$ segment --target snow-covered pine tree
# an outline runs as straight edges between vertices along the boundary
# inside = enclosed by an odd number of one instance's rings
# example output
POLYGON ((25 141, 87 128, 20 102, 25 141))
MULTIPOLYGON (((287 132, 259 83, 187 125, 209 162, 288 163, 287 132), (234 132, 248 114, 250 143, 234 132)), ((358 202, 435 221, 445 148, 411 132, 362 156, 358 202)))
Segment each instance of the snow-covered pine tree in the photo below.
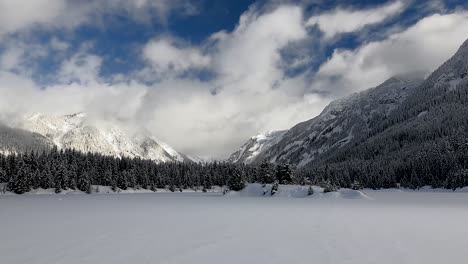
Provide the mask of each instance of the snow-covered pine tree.
POLYGON ((241 173, 238 169, 234 169, 231 176, 229 178, 227 184, 229 189, 235 191, 239 191, 245 188, 245 182, 244 178, 241 173))
POLYGON ((337 187, 330 182, 331 181, 325 181, 321 183, 321 187, 323 188, 323 192, 326 193, 331 192, 335 192, 337 191, 337 187))
POLYGON ((355 190, 359 190, 363 189, 363 187, 361 183, 359 181, 355 180, 351 185, 351 189, 355 190))
POLYGON ((274 182, 274 178, 271 166, 272 165, 265 160, 260 164, 259 173, 259 175, 258 175, 260 183, 265 184, 269 184, 274 182))
POLYGON ((84 171, 80 178, 79 179, 77 184, 77 188, 81 191, 86 192, 89 190, 91 190, 91 185, 89 176, 88 172, 84 171))
POLYGON ((293 181, 293 176, 292 171, 289 165, 287 164, 278 164, 276 167, 276 174, 275 172, 276 179, 279 183, 280 184, 291 184, 293 181))
POLYGON ((19 169, 14 177, 11 177, 10 181, 8 185, 8 189, 13 192, 18 194, 22 194, 30 191, 31 181, 31 170, 29 166, 22 161, 20 161, 19 165, 19 169))
POLYGON ((126 171, 122 171, 124 172, 120 172, 117 179, 117 187, 118 187, 123 190, 126 190, 128 187, 128 182, 127 180, 128 176, 128 172, 126 171))

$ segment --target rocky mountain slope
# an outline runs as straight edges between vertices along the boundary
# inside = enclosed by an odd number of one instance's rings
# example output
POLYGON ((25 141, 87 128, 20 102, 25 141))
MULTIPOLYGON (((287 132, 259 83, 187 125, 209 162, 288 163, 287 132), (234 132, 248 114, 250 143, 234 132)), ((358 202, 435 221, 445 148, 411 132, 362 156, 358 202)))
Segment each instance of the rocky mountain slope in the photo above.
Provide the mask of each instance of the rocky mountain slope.
MULTIPOLYGON (((446 175, 451 170, 439 171, 445 168, 444 164, 457 164, 456 160, 468 153, 468 118, 468 47, 468 39, 460 48, 456 54, 425 79, 412 75, 392 77, 377 87, 335 101, 325 108, 321 114, 314 118, 294 126, 283 135, 279 141, 257 155, 251 162, 266 160, 273 163, 287 163, 303 167, 317 168, 324 165, 322 173, 333 174, 333 167, 338 174, 347 173, 353 174, 359 171, 368 174, 403 175, 408 168, 426 173, 433 168, 437 175, 446 175), (370 168, 381 170, 369 172, 370 168)), ((238 162, 247 162, 240 158, 238 162)), ((442 183, 437 182, 436 187, 442 183)), ((396 179, 398 183, 402 179, 396 179)))
POLYGON ((9 134, 8 139, 5 132, 0 136, 0 140, 9 142, 10 150, 20 152, 25 148, 16 143, 21 140, 12 141, 10 138, 28 135, 29 141, 23 144, 29 146, 29 148, 36 149, 46 146, 50 147, 54 145, 61 149, 75 149, 84 152, 94 152, 119 157, 123 156, 132 157, 137 157, 154 160, 159 162, 176 161, 187 161, 187 157, 179 153, 166 144, 159 141, 153 136, 148 134, 131 134, 118 126, 109 124, 97 125, 89 121, 85 113, 79 113, 68 115, 58 116, 54 116, 37 113, 27 117, 21 122, 20 129, 16 129, 8 128, 9 134), (32 138, 36 141, 31 142, 32 138))
POLYGON ((278 143, 286 133, 288 131, 284 130, 282 131, 271 131, 264 133, 259 133, 258 135, 254 136, 247 141, 240 149, 231 155, 228 159, 229 162, 238 163, 244 163, 248 164, 255 160, 257 156, 264 152, 272 146, 278 143))
POLYGON ((427 157, 430 153, 439 155, 446 152, 446 159, 450 158, 449 154, 468 147, 468 142, 468 90, 468 39, 460 48, 456 54, 435 71, 419 86, 414 89, 402 104, 385 119, 375 120, 368 135, 364 136, 350 148, 346 148, 324 157, 322 162, 327 161, 335 162, 344 160, 370 157, 375 158, 389 159, 394 156, 399 158, 406 157, 410 159, 417 157, 427 157))
POLYGON ((372 120, 386 117, 403 102, 410 92, 422 82, 422 74, 413 74, 393 77, 376 87, 332 102, 315 118, 298 124, 287 131, 282 131, 281 137, 275 138, 275 141, 270 141, 268 145, 255 153, 257 155, 239 155, 252 145, 255 146, 255 136, 251 139, 238 151, 231 156, 230 161, 248 163, 266 160, 273 163, 285 163, 303 166, 315 159, 320 155, 333 149, 339 148, 349 143, 355 138, 362 134, 367 134, 372 120))

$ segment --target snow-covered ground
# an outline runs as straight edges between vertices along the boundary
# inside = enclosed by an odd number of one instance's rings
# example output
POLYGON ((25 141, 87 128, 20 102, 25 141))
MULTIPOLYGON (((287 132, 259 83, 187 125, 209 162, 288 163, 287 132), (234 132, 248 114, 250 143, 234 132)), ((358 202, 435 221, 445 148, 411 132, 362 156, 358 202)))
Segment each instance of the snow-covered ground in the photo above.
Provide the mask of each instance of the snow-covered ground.
POLYGON ((431 191, 410 192, 393 190, 387 191, 364 191, 363 196, 348 191, 325 195, 317 193, 304 199, 299 199, 285 195, 276 198, 254 197, 259 186, 249 186, 248 191, 223 196, 218 193, 152 193, 101 195, 0 195, 0 263, 16 264, 87 263, 224 263, 393 263, 465 263, 468 240, 467 222, 468 216, 468 193, 431 191))

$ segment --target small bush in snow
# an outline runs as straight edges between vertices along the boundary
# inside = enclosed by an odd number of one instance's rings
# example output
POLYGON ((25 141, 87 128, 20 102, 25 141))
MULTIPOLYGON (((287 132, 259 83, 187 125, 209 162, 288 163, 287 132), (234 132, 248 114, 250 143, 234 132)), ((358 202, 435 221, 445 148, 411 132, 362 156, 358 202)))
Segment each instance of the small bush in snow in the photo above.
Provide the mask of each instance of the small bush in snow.
POLYGON ((169 190, 172 192, 175 192, 176 190, 176 189, 175 185, 170 184, 172 185, 169 186, 169 190))
POLYGON ((330 181, 325 181, 327 182, 322 182, 320 186, 323 188, 323 192, 326 193, 331 192, 335 192, 337 191, 337 187, 330 183, 330 181))
POLYGON ((359 181, 355 180, 351 185, 351 189, 354 190, 359 190, 363 189, 363 187, 361 183, 359 181))
POLYGON ((272 186, 271 191, 270 190, 271 195, 273 195, 278 191, 279 185, 278 181, 275 181, 272 186))

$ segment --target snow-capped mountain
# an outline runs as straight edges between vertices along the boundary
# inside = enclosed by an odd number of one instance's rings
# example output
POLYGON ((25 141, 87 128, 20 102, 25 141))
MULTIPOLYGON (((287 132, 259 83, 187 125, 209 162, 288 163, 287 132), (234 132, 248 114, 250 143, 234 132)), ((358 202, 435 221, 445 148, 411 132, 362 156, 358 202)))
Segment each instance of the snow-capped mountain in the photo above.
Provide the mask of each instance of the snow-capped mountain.
POLYGON ((53 143, 48 139, 41 135, 27 131, 22 129, 14 128, 8 126, 0 123, 0 153, 8 155, 11 154, 28 152, 33 150, 38 151, 48 149, 53 146, 53 143))
POLYGON ((255 160, 256 157, 271 147, 279 142, 287 131, 283 130, 281 131, 269 131, 265 133, 259 133, 258 135, 254 136, 247 141, 240 149, 231 155, 228 159, 229 162, 238 163, 244 163, 248 164, 255 160))
MULTIPOLYGON (((466 147, 466 142, 464 134, 468 112, 466 97, 468 86, 468 39, 460 48, 457 53, 424 80, 422 74, 410 74, 392 77, 377 87, 334 101, 327 106, 320 115, 310 120, 298 124, 286 132, 277 143, 273 144, 247 161, 257 163, 264 160, 274 163, 287 163, 302 167, 312 163, 316 165, 339 160, 347 160, 351 164, 360 156, 362 165, 367 162, 366 158, 381 155, 383 160, 391 160, 403 154, 394 154, 404 148, 407 153, 414 153, 425 146, 430 150, 435 145, 445 145, 440 142, 448 139, 466 147)), ((232 161, 238 160, 246 162, 240 158, 244 150, 255 144, 255 140, 251 139, 241 150, 234 153, 232 161)))
POLYGON ((36 113, 25 118, 21 125, 22 129, 41 135, 49 140, 60 149, 75 149, 84 152, 94 152, 119 157, 137 157, 154 160, 158 162, 177 161, 185 161, 187 158, 166 144, 161 142, 151 135, 145 134, 131 134, 115 124, 102 124, 96 125, 88 119, 86 113, 78 113, 67 115, 55 116, 36 113))
POLYGON ((409 75, 392 77, 377 87, 333 101, 315 118, 298 124, 287 131, 281 131, 279 138, 274 136, 272 140, 266 140, 267 144, 262 145, 262 141, 253 136, 241 149, 233 154, 229 160, 233 162, 241 162, 250 163, 265 160, 275 163, 283 163, 294 164, 300 167, 305 165, 327 151, 344 146, 360 134, 368 132, 369 122, 374 119, 387 116, 404 101, 410 91, 422 82, 422 74, 413 74, 409 75), (258 152, 256 146, 260 146, 258 152))

